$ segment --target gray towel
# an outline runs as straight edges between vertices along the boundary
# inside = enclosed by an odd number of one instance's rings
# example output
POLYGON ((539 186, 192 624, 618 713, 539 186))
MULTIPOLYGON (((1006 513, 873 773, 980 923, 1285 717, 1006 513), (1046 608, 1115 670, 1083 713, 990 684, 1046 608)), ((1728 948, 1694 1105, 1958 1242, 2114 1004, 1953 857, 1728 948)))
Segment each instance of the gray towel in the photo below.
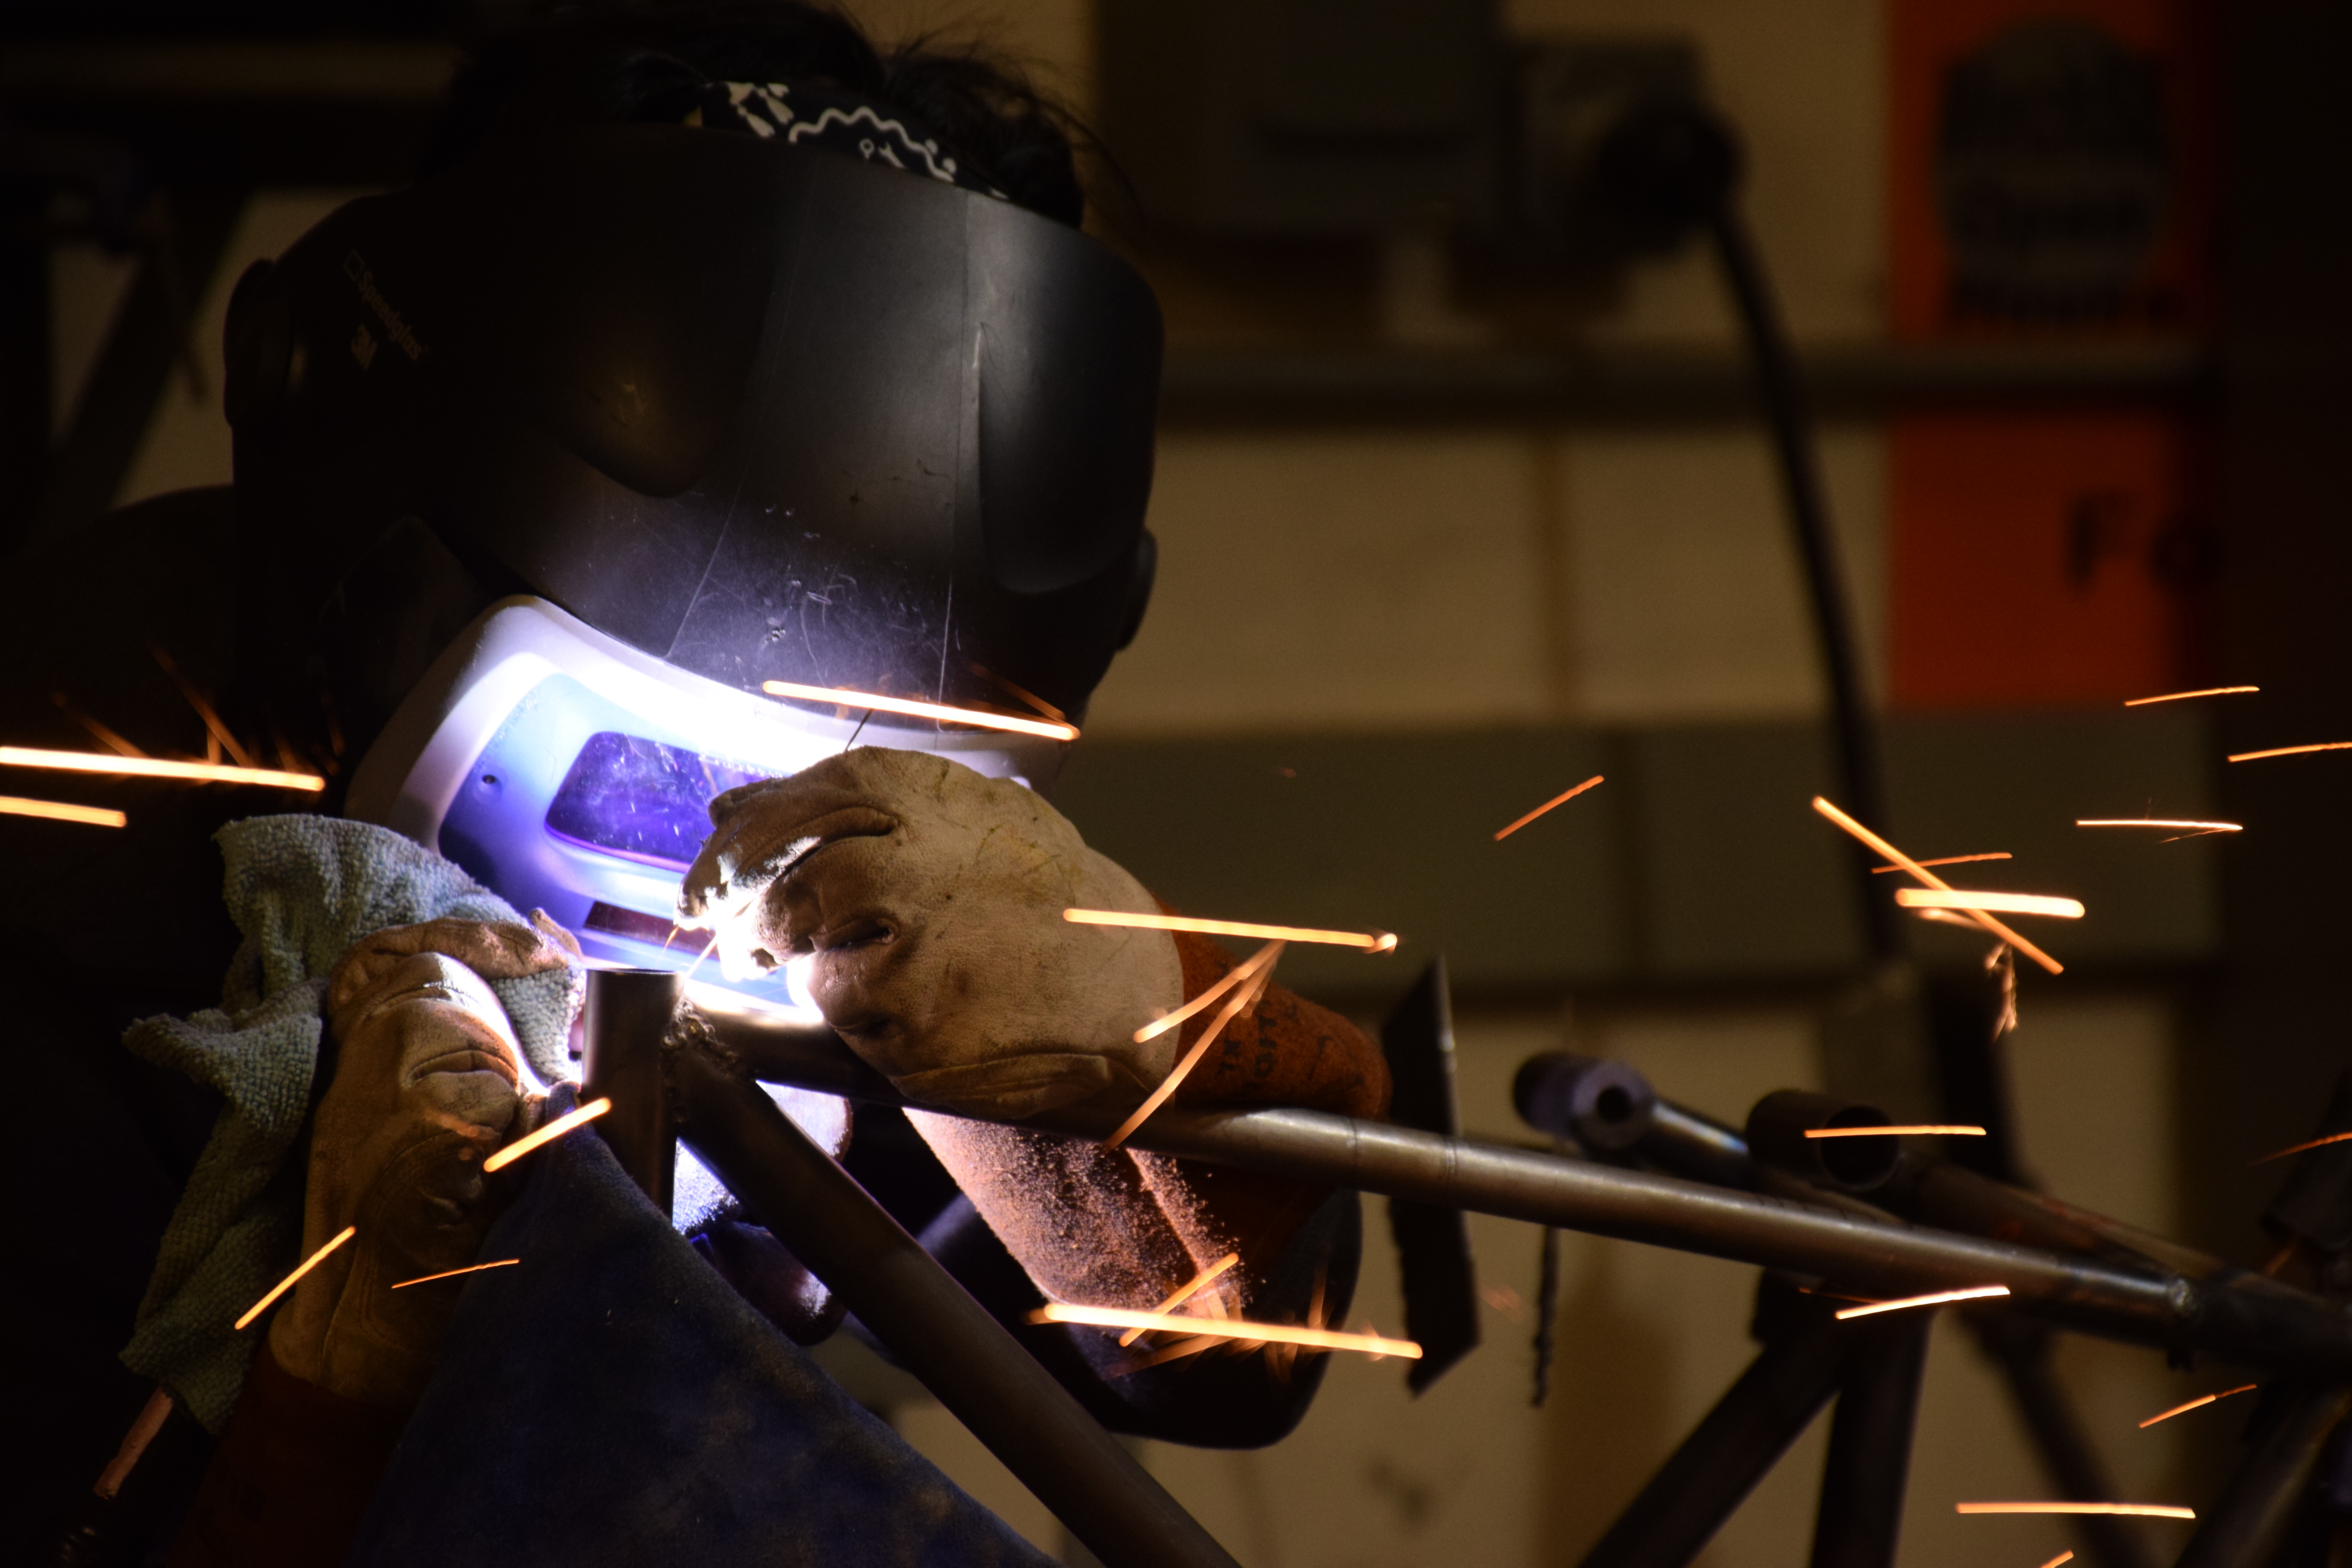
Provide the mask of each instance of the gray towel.
MULTIPOLYGON (((231 1325, 299 1260, 305 1173, 287 1161, 308 1113, 322 1028, 320 1008, 328 973, 353 942, 385 928, 446 917, 516 922, 518 912, 449 861, 390 830, 354 821, 292 815, 239 820, 215 835, 226 858, 225 901, 244 939, 224 984, 223 1006, 184 1018, 142 1019, 124 1035, 128 1049, 219 1091, 226 1103, 165 1233, 123 1363, 163 1384, 209 1430, 219 1432, 235 1405, 263 1325, 237 1334, 231 1325)), ((568 1034, 585 981, 577 967, 493 983, 534 1071, 550 1082, 569 1075, 568 1034)))

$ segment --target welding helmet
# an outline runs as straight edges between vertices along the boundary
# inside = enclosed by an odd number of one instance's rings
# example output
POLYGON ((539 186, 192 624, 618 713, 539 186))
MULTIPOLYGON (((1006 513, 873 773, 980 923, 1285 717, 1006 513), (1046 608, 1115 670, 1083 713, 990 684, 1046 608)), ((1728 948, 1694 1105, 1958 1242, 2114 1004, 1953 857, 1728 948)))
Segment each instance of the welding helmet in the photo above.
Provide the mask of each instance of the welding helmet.
POLYGON ((1049 784, 1062 751, 1056 741, 770 695, 772 680, 1074 722, 1148 599, 1154 551, 1145 531, 1161 332, 1150 288, 1099 241, 989 194, 777 140, 633 123, 490 142, 409 190, 350 203, 239 287, 228 331, 236 483, 258 646, 297 649, 367 552, 406 530, 503 597, 455 633, 371 746, 345 806, 445 852, 519 906, 545 908, 611 962, 664 962, 677 877, 708 830, 707 799, 737 782, 789 772, 852 741, 943 752, 991 773, 1049 784))

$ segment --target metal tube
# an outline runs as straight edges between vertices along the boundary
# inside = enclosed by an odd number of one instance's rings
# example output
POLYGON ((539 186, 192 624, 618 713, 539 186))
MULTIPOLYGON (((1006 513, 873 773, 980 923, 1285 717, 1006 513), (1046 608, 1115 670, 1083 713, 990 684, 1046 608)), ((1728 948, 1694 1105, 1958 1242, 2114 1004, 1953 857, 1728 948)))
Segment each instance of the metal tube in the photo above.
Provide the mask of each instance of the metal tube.
POLYGON ((1844 1358, 1817 1512, 1811 1568, 1892 1568, 1895 1561, 1918 1396, 1933 1313, 1922 1311, 1850 1327, 1844 1342, 1844 1358))
POLYGON ((662 1063, 662 1046, 682 1003, 681 976, 670 971, 622 969, 590 971, 583 1013, 583 1105, 601 1097, 612 1100, 613 1109, 593 1123, 623 1168, 667 1216, 671 1211, 675 1168, 675 1133, 662 1063))
POLYGON ((1583 1560, 1582 1568, 1678 1568, 1693 1560, 1817 1415, 1836 1389, 1841 1362, 1838 1327, 1827 1312, 1812 1312, 1778 1335, 1701 1421, 1583 1560))
MULTIPOLYGON (((2016 1304, 2086 1331, 2176 1350, 2198 1350, 2259 1364, 2352 1371, 2352 1324, 2315 1296, 2218 1288, 2149 1268, 2144 1270, 1577 1161, 1299 1110, 1205 1111, 1164 1108, 1129 1140, 1138 1147, 1319 1184, 1333 1184, 1836 1279, 1854 1289, 1893 1295, 1991 1284, 2008 1286, 2016 1304)), ((748 1015, 711 1016, 719 1037, 761 1079, 895 1103, 904 1102, 827 1032, 777 1027, 748 1015)), ((1109 1125, 1053 1117, 1026 1124, 1075 1136, 1103 1136, 1109 1125)))
POLYGON ((2278 1411, 2215 1505, 2207 1508, 2177 1568, 2266 1568, 2287 1542, 2328 1446, 2326 1438, 2352 1410, 2352 1384, 2332 1384, 2285 1391, 2283 1409, 2278 1411))
POLYGON ((1238 1568, 1232 1558, 1051 1375, 838 1165, 749 1080, 733 1074, 699 1044, 688 1043, 670 1052, 672 1079, 682 1116, 681 1136, 791 1252, 836 1292, 866 1327, 1109 1568, 1238 1568))

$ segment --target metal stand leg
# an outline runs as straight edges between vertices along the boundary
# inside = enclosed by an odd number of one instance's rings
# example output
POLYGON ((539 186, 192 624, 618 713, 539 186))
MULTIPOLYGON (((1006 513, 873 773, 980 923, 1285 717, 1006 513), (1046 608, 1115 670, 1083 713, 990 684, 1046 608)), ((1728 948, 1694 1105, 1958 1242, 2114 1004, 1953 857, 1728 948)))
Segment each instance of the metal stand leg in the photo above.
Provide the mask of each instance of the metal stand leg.
POLYGON ((2288 1542, 2328 1447, 2327 1437, 2352 1412, 2352 1385, 2335 1384, 2290 1389, 2278 1394, 2283 1408, 2265 1414, 2269 1423, 2216 1504, 2205 1510, 2193 1537, 2179 1560, 2177 1568, 2265 1568, 2288 1542))
POLYGON ((1895 1560, 1913 1433, 1932 1313, 1914 1312, 1846 1328, 1843 1367, 1819 1504, 1811 1558, 1812 1568, 1893 1568, 1895 1560))
POLYGON ((1581 1568, 1675 1568, 1693 1560, 1837 1390, 1841 1339, 1827 1312, 1813 1312, 1781 1331, 1680 1446, 1585 1559, 1581 1568))
MULTIPOLYGON (((1999 1366, 2058 1497, 2080 1500, 2109 1499, 2120 1495, 2091 1442, 2066 1392, 2056 1380, 2049 1364, 2050 1331, 2042 1325, 2005 1314, 1990 1314, 1970 1319, 1983 1352, 1999 1366)), ((2084 1554, 2100 1568, 2153 1568, 2153 1557, 2125 1521, 2105 1516, 2077 1516, 2069 1521, 2084 1554)))

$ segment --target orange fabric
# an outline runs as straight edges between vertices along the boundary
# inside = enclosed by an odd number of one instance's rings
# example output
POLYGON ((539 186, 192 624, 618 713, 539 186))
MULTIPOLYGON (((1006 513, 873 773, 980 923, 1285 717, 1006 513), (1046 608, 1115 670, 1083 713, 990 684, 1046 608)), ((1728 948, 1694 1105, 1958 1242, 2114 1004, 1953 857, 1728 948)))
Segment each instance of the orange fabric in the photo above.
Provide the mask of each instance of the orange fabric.
MULTIPOLYGON (((1248 1015, 1234 1019, 1171 1098, 1176 1104, 1257 1103, 1294 1106, 1374 1119, 1385 1116, 1391 1090, 1385 1060, 1371 1041, 1345 1018, 1272 983, 1248 1015)), ((1195 999, 1235 966, 1236 962, 1209 936, 1177 931, 1186 1001, 1195 999)), ((1182 1045, 1188 1051, 1213 1024, 1223 1002, 1188 1019, 1180 1030, 1182 1045)))
POLYGON ((169 1559, 170 1568, 332 1568, 342 1562, 403 1428, 406 1417, 341 1397, 282 1370, 264 1342, 169 1559))

